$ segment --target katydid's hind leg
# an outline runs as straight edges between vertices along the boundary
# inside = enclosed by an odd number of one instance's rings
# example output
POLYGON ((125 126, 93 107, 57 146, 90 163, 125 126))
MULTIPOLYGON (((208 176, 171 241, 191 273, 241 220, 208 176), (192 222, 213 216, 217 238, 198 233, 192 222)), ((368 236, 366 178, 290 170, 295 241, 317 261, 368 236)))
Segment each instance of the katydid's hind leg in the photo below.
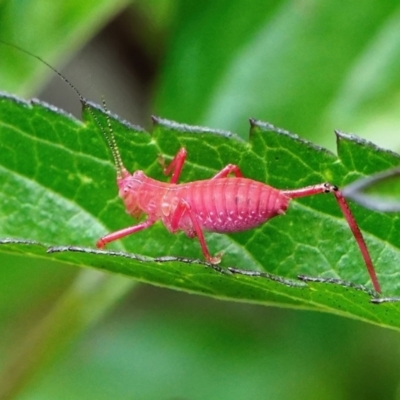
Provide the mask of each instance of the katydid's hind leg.
POLYGON ((125 228, 111 233, 104 236, 96 242, 96 247, 100 249, 104 248, 107 244, 116 240, 118 240, 124 237, 140 231, 146 229, 155 223, 155 221, 149 219, 145 221, 136 225, 125 228))
POLYGON ((211 256, 207 245, 205 241, 204 235, 198 220, 196 216, 193 212, 189 204, 181 198, 174 212, 171 216, 170 225, 173 232, 178 231, 180 222, 185 212, 188 214, 193 226, 193 231, 187 233, 189 237, 197 236, 204 256, 207 261, 212 264, 216 264, 220 263, 221 259, 221 255, 211 256))
POLYGON ((164 158, 161 156, 158 157, 158 161, 161 165, 163 169, 163 171, 165 175, 170 175, 172 172, 172 176, 170 182, 172 184, 176 184, 178 181, 187 156, 187 152, 185 148, 182 147, 175 156, 171 162, 168 166, 166 166, 164 158))
POLYGON ((324 193, 332 193, 335 197, 340 208, 350 228, 357 243, 363 258, 376 293, 381 293, 381 289, 379 283, 370 255, 363 236, 359 227, 354 217, 351 212, 347 202, 338 188, 330 183, 323 183, 321 184, 314 185, 292 190, 283 190, 282 193, 290 198, 299 198, 324 193))
POLYGON ((236 165, 232 164, 229 164, 224 167, 224 168, 211 178, 212 179, 226 178, 229 174, 233 174, 237 177, 243 177, 243 174, 240 168, 236 165))

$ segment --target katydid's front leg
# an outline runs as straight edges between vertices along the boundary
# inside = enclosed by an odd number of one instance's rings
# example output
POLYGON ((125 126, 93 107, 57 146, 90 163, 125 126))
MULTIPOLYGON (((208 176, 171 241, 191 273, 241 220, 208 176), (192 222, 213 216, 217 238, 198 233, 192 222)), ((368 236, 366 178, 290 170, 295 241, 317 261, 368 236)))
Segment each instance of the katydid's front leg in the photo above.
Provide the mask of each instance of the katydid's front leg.
POLYGON ((116 240, 118 240, 124 237, 129 235, 140 231, 146 229, 155 223, 155 221, 153 220, 147 219, 147 220, 143 222, 136 225, 125 228, 111 233, 104 236, 96 242, 96 247, 100 249, 104 248, 107 244, 116 240))

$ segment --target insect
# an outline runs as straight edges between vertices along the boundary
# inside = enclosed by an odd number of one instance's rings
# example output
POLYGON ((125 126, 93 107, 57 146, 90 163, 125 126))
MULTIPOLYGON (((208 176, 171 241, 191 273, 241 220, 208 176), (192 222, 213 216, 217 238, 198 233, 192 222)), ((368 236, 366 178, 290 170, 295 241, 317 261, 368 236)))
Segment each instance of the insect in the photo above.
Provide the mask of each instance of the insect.
POLYGON ((284 214, 292 199, 324 193, 333 193, 346 219, 359 247, 375 290, 379 294, 381 289, 364 239, 343 195, 337 187, 329 183, 324 183, 291 190, 280 190, 254 180, 245 178, 237 165, 229 164, 210 179, 184 183, 177 183, 187 155, 186 148, 181 148, 168 166, 164 167, 164 174, 173 174, 169 183, 161 182, 146 176, 143 171, 136 171, 131 175, 123 165, 114 137, 107 135, 116 165, 119 194, 125 204, 127 212, 134 217, 139 217, 143 214, 147 214, 147 219, 137 224, 106 235, 97 242, 97 248, 103 248, 106 244, 145 229, 160 220, 171 233, 182 231, 190 238, 197 237, 206 260, 213 264, 220 263, 221 255, 212 256, 205 241, 204 230, 220 233, 229 233, 251 229, 266 222, 275 216, 284 214))
POLYGON ((103 236, 96 244, 98 248, 103 248, 109 243, 148 228, 160 220, 171 233, 182 231, 190 238, 198 238, 205 259, 212 264, 218 264, 221 260, 221 254, 211 255, 204 237, 204 231, 223 233, 237 232, 254 228, 274 217, 285 213, 292 199, 324 193, 333 194, 354 236, 362 255, 376 293, 381 291, 371 258, 362 234, 352 214, 346 201, 338 187, 329 183, 325 183, 289 190, 280 190, 261 182, 245 178, 237 165, 229 164, 210 179, 183 183, 178 183, 187 155, 186 148, 181 148, 167 167, 161 158, 165 175, 172 175, 170 182, 163 182, 150 178, 142 171, 138 170, 131 174, 124 167, 109 119, 108 117, 108 131, 102 126, 86 100, 69 80, 44 60, 17 46, 12 46, 36 58, 49 67, 75 91, 82 103, 88 107, 106 139, 115 162, 119 194, 125 205, 127 213, 136 218, 147 215, 145 220, 134 225, 103 236))

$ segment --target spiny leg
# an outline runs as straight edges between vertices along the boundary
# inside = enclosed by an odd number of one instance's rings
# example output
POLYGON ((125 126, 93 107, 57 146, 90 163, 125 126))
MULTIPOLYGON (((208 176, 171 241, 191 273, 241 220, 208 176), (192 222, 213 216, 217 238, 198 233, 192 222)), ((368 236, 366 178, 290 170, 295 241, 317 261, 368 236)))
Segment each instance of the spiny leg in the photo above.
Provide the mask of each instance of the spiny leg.
POLYGON ((185 148, 182 147, 175 156, 171 162, 168 166, 166 166, 164 158, 161 156, 158 157, 158 160, 162 167, 163 167, 163 171, 165 175, 170 175, 172 171, 172 176, 170 182, 171 184, 175 184, 178 183, 179 178, 187 156, 187 152, 185 148))
POLYGON ((377 293, 381 293, 380 287, 371 258, 362 234, 356 222, 344 197, 337 187, 328 183, 321 183, 323 184, 314 185, 303 188, 291 190, 286 190, 282 191, 283 194, 291 198, 297 198, 309 196, 322 193, 333 193, 352 232, 360 249, 374 288, 377 293))
POLYGON ((199 240, 203 254, 205 258, 209 263, 214 264, 218 264, 221 260, 221 255, 211 256, 207 245, 205 241, 204 235, 197 218, 193 212, 189 204, 181 198, 171 218, 171 228, 174 233, 179 229, 179 224, 185 212, 187 212, 191 220, 194 231, 199 240))
POLYGON ((118 240, 124 237, 142 230, 146 229, 155 223, 155 221, 147 219, 147 220, 143 222, 136 225, 125 228, 111 233, 104 236, 96 242, 96 247, 101 249, 105 247, 108 243, 118 240))

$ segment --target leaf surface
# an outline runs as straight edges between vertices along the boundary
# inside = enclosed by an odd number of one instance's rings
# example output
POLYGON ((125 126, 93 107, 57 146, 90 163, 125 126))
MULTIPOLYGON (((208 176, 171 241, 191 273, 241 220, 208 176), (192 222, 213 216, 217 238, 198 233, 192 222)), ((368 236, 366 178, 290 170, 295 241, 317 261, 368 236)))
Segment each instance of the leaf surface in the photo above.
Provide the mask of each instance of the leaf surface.
MULTIPOLYGON (((227 235, 209 233, 205 235, 212 253, 223 251, 222 272, 203 263, 198 241, 189 239, 182 233, 172 235, 159 223, 144 231, 112 244, 104 253, 93 249, 95 241, 104 234, 133 224, 117 196, 114 167, 100 131, 89 112, 85 109, 83 123, 55 109, 36 102, 30 103, 5 95, 0 99, 0 128, 1 140, 0 165, 2 201, 0 205, 0 237, 20 240, 2 240, 0 252, 17 253, 27 257, 46 257, 83 267, 92 267, 127 276, 157 285, 234 300, 327 311, 387 326, 398 328, 400 304, 373 305, 369 303, 369 290, 328 283, 304 283, 297 280, 298 275, 340 279, 356 285, 370 286, 369 278, 354 239, 333 197, 326 194, 293 201, 284 217, 278 217, 253 230, 227 235), (245 271, 260 272, 260 276, 246 276, 245 271), (48 246, 56 247, 49 255, 45 251, 48 246), (229 268, 238 269, 240 273, 229 272, 229 268)), ((341 187, 361 177, 399 165, 400 157, 350 135, 338 133, 338 156, 265 123, 253 121, 248 142, 233 134, 200 127, 192 127, 155 118, 151 134, 113 118, 112 123, 125 165, 131 171, 140 169, 155 179, 165 180, 156 158, 161 154, 169 161, 183 145, 188 151, 188 158, 181 176, 182 182, 209 178, 228 163, 238 164, 246 177, 265 182, 277 188, 295 188, 328 181, 341 187)), ((397 214, 381 214, 350 204, 367 242, 385 295, 400 295, 399 265, 400 257, 399 218, 397 214)), ((105 116, 98 109, 92 108, 100 123, 106 127, 105 116)))

